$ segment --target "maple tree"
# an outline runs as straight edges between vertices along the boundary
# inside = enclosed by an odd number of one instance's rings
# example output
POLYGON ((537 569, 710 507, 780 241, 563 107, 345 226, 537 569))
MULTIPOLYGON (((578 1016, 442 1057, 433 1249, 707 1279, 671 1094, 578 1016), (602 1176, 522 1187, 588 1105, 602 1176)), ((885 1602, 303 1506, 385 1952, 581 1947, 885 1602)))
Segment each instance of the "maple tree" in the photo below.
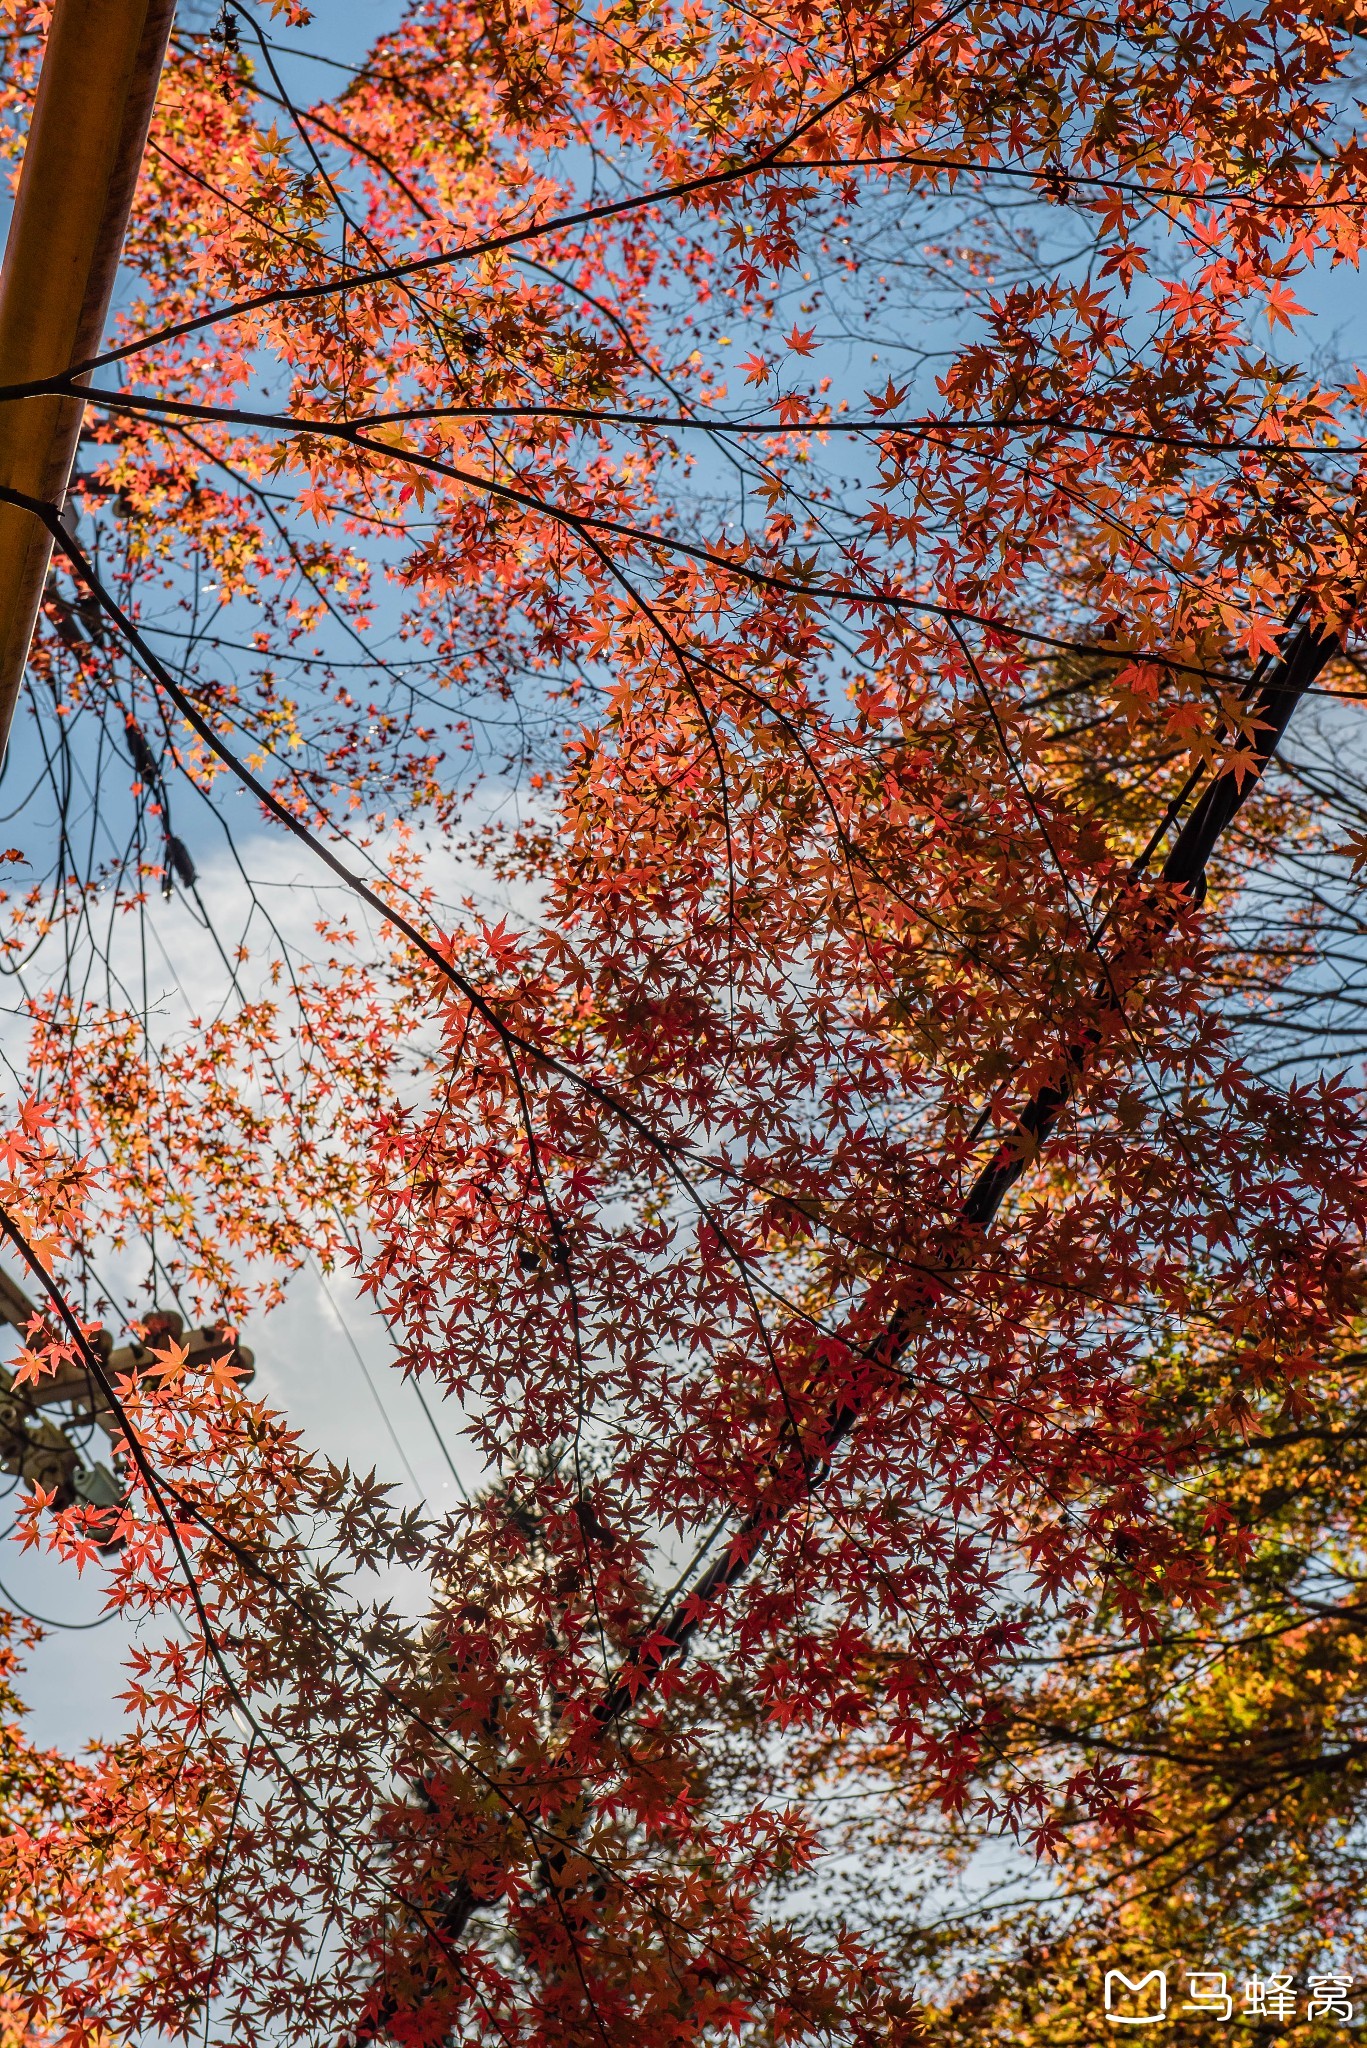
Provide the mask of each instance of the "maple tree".
MULTIPOLYGON (((5 1232, 41 1308, 18 1377, 88 1371, 123 1424, 122 1508, 19 1506, 21 1536, 89 1565, 114 1536, 108 1597, 138 1624, 127 1736, 78 1762, 7 1748, 3 1983, 14 2036, 563 2041, 911 2037, 933 1937, 803 1904, 828 1881, 825 1785, 866 1787, 875 1837, 953 1856, 986 1825, 1094 1873, 1134 1938, 1184 1940, 1183 1829, 1220 1833, 1192 1730, 1301 1713, 1304 1743, 1351 1709, 1351 1608, 1304 1642, 1173 1693, 1171 1758, 1139 1765, 1135 1719, 1232 1614, 1280 1628, 1319 1530, 1357 1529, 1355 1481, 1322 1458, 1326 1370, 1362 1314, 1363 1124, 1351 1029, 1316 1059, 1335 919, 1350 952, 1363 819, 1267 758, 1308 691, 1351 720, 1364 378, 1288 363, 1301 278, 1359 260, 1366 164, 1346 89, 1358 19, 1349 7, 606 4, 595 10, 420 0, 314 103, 299 102, 285 21, 243 8, 174 36, 126 254, 131 282, 92 387, 15 759, 33 764, 2 942, 22 1007, 5 1232), (400 1369, 459 1410, 488 1484, 444 1518, 312 1453, 282 1415, 166 1344, 152 1369, 109 1381, 93 1336, 133 1252, 194 1318, 243 1319, 311 1255, 347 1265, 386 1316, 400 1369), (147 992, 147 935, 222 973, 181 1031, 158 1029, 147 992), (271 887, 286 835, 327 894, 310 942, 281 927, 271 887), (1288 1500, 1266 1507, 1238 1431, 1289 1461, 1288 1500), (1125 1858, 1167 1806, 1159 1907, 1125 1858), (241 874, 231 931, 199 877, 212 849, 241 874), (428 1589, 416 1624, 368 1580, 400 1569, 428 1589), (1260 1515, 1289 1561, 1257 1574, 1260 1515)), ((21 8, 4 33, 5 135, 18 161, 45 17, 21 8)), ((1224 1899, 1305 1887, 1240 1838, 1224 1899)), ((1256 1757, 1232 1796, 1263 1813, 1256 1757)))

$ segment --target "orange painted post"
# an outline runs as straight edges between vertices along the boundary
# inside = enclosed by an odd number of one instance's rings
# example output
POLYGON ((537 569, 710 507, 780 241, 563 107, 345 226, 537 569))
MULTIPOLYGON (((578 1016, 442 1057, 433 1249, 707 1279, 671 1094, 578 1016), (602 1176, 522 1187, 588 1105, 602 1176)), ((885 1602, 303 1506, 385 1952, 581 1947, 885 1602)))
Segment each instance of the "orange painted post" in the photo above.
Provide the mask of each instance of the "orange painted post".
MULTIPOLYGON (((0 276, 0 388, 61 374, 99 352, 168 38, 175 0, 56 0, 0 276)), ((0 755, 8 739, 52 551, 51 536, 39 518, 12 505, 0 505, 0 755)), ((70 478, 84 409, 79 398, 44 396, 0 401, 0 485, 60 507, 70 478)))

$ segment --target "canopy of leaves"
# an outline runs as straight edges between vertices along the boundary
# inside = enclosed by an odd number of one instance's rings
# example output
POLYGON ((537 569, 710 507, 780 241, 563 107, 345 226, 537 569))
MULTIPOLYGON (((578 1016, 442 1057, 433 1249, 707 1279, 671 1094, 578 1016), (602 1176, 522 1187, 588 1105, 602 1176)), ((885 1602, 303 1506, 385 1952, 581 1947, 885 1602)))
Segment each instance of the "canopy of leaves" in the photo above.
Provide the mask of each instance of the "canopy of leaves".
MULTIPOLYGON (((88 373, 87 420, 9 768, 16 847, 0 942, 14 994, 2 1221, 42 1312, 17 1363, 18 1390, 73 1368, 101 1385, 121 1431, 119 1509, 24 1500, 20 1536, 86 1564, 114 1538, 108 1599, 137 1624, 125 1737, 69 1762, 5 1736, 1 1978, 15 2042, 379 2038, 554 2045, 912 2038, 922 2003, 946 2040, 1086 2040, 1098 1959, 1278 1940, 1299 1966, 1360 1938, 1360 1358, 1367 1139, 1360 1085, 1363 804, 1354 776, 1365 378, 1353 365, 1296 361, 1302 293, 1360 258, 1367 187, 1352 8, 1287 0, 1111 3, 411 0, 359 65, 297 55, 303 8, 236 8, 177 28, 142 174, 115 331, 88 373), (352 1272, 391 1328, 397 1365, 467 1430, 487 1483, 458 1513, 403 1510, 378 1478, 329 1465, 224 1362, 200 1372, 174 1342, 113 1382, 93 1333, 157 1292, 196 1320, 245 1318, 311 1256, 352 1272), (1024 1895, 943 1913, 938 1890, 1003 1830, 1048 1860, 1024 1895), (1257 679, 1300 630, 1328 654, 1273 772, 1257 679), (1207 875, 1163 879, 1163 851, 1208 790, 1244 799, 1207 875), (424 1586, 421 1621, 386 1596, 396 1572, 424 1586)), ((3 144, 18 166, 47 13, 20 6, 0 33, 3 144)))

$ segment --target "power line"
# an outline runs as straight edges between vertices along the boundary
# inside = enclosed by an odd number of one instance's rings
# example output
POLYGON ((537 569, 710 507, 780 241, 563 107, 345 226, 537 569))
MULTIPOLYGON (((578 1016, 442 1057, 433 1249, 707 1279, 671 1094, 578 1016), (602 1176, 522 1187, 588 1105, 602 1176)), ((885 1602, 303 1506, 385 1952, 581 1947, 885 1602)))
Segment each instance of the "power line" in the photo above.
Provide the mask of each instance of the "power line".
POLYGON ((426 1494, 414 1471, 400 1440, 364 1357, 332 1294, 325 1272, 315 1259, 314 1264, 324 1296, 335 1320, 356 1360, 395 1450, 422 1504, 426 1505, 426 1494))
POLYGON ((117 1618, 119 1610, 115 1609, 91 1621, 81 1622, 64 1621, 42 1616, 23 1605, 4 1584, 0 1581, 0 1596, 8 1607, 25 1618, 41 1626, 71 1632, 80 1632, 98 1628, 117 1618))

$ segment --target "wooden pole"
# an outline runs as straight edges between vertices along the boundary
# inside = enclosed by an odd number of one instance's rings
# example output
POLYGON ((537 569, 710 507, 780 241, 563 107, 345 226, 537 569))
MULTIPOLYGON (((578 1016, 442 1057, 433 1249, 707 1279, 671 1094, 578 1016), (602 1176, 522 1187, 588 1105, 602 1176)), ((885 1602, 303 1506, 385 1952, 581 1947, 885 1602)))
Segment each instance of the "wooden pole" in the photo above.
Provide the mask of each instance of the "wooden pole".
MULTIPOLYGON (((56 0, 0 276, 0 388, 58 375, 96 354, 100 347, 170 30, 175 0, 56 0)), ((0 756, 7 744, 52 552, 52 537, 39 518, 12 505, 0 504, 0 756)), ((75 457, 84 408, 79 398, 42 396, 0 402, 0 485, 60 509, 75 457)))

